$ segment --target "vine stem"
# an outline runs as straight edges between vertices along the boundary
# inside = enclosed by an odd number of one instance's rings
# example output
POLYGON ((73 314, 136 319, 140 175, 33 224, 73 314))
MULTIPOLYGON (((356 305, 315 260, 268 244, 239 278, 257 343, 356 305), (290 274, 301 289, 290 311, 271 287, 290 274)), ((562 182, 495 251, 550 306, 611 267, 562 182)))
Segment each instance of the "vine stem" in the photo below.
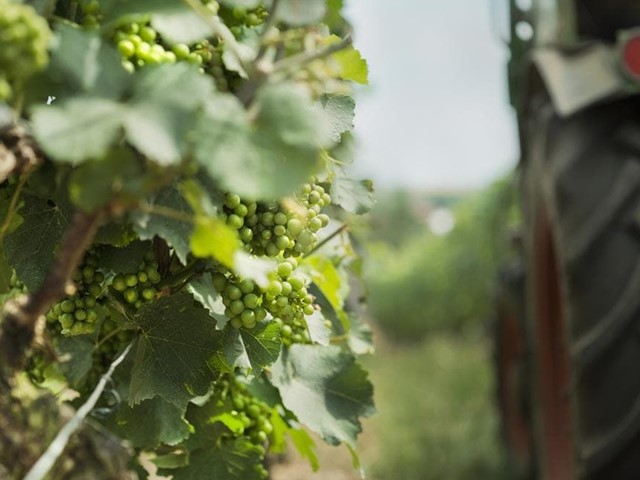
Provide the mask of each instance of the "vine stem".
POLYGON ((81 426, 83 421, 97 403, 112 375, 117 366, 122 363, 132 348, 136 339, 135 336, 126 348, 111 364, 107 372, 101 376, 100 380, 90 396, 84 404, 79 408, 75 414, 63 427, 58 433, 47 449, 31 468, 23 480, 42 480, 47 475, 66 447, 72 435, 81 426))

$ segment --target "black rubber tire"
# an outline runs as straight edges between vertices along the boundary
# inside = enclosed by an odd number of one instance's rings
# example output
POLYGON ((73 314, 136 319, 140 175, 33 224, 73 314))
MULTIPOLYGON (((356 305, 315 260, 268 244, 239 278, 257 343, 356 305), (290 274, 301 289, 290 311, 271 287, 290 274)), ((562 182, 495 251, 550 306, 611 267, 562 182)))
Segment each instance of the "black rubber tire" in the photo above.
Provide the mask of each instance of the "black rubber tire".
MULTIPOLYGON (((521 174, 525 223, 524 240, 527 264, 527 333, 533 357, 533 399, 536 451, 545 452, 544 413, 541 404, 541 385, 550 380, 541 377, 541 349, 538 332, 545 313, 540 311, 540 283, 534 279, 536 269, 540 270, 539 225, 541 215, 548 218, 561 310, 561 334, 553 342, 564 342, 553 347, 567 351, 568 379, 565 397, 569 407, 571 428, 567 434, 572 446, 572 478, 600 480, 640 480, 640 243, 638 233, 640 214, 640 102, 635 98, 593 107, 566 119, 559 119, 546 96, 531 106, 521 174)), ((545 472, 544 459, 538 458, 540 472, 545 472)), ((544 480, 569 480, 549 477, 541 473, 544 480)))

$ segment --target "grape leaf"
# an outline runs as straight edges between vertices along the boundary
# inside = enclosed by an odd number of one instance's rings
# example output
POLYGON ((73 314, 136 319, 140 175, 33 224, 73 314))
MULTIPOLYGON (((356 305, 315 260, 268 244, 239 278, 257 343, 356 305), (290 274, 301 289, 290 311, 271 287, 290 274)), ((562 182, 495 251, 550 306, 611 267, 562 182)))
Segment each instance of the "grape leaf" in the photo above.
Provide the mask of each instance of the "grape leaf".
POLYGON ((261 448, 253 444, 246 437, 240 437, 231 442, 224 442, 218 446, 214 445, 204 449, 197 450, 191 453, 188 467, 183 468, 159 471, 160 474, 171 474, 174 480, 200 480, 206 478, 218 480, 259 480, 263 478, 254 467, 261 463, 261 448))
POLYGON ((216 374, 208 363, 219 341, 220 334, 215 328, 215 321, 202 306, 197 306, 189 292, 179 292, 171 296, 161 298, 155 302, 143 306, 135 320, 141 330, 136 348, 134 365, 132 369, 129 396, 130 405, 158 396, 182 410, 192 398, 206 393, 216 374))
POLYGON ((358 181, 347 178, 344 172, 338 171, 331 187, 331 191, 332 203, 341 206, 346 212, 357 214, 362 214, 367 212, 374 206, 373 187, 371 181, 366 180, 358 181))
POLYGON ((162 35, 162 38, 170 44, 183 43, 190 45, 211 36, 212 30, 208 23, 199 15, 184 3, 180 7, 174 11, 159 12, 152 16, 151 21, 152 26, 162 35))
POLYGON ((293 344, 278 360, 272 367, 272 382, 279 390, 285 407, 294 413, 303 424, 320 435, 327 443, 336 444, 342 442, 355 447, 357 434, 361 431, 359 417, 372 415, 375 410, 372 399, 373 387, 367 379, 367 374, 357 363, 351 354, 337 346, 318 347, 320 346, 293 344))
POLYGON ((133 197, 141 196, 144 191, 142 175, 143 171, 136 159, 132 150, 123 148, 111 149, 106 157, 94 162, 85 163, 73 170, 69 184, 69 192, 72 202, 77 206, 87 211, 93 210, 108 203, 116 195, 122 197, 126 196, 133 197))
POLYGON ((279 356, 282 344, 278 326, 275 322, 267 321, 257 323, 256 328, 250 329, 242 328, 238 329, 239 335, 246 351, 254 373, 258 373, 264 368, 274 363, 279 356))
POLYGON ((373 354, 374 350, 373 333, 370 327, 363 320, 360 315, 349 315, 350 328, 348 334, 348 344, 351 351, 358 355, 369 354, 373 354))
MULTIPOLYGON (((156 235, 162 238, 171 246, 182 263, 187 264, 187 257, 190 252, 190 239, 192 227, 191 223, 175 218, 153 213, 137 212, 132 215, 134 229, 142 240, 151 240, 156 235)), ((192 216, 192 211, 179 190, 172 186, 168 186, 156 193, 148 202, 151 207, 156 206, 173 211, 185 216, 185 220, 192 216)))
POLYGON ((352 97, 345 95, 322 96, 320 102, 325 112, 328 116, 331 129, 331 139, 335 142, 339 142, 342 134, 352 130, 354 126, 353 122, 355 114, 355 101, 352 97))
POLYGON ((318 344, 325 346, 329 345, 330 341, 331 331, 325 324, 326 319, 325 318, 320 310, 316 310, 311 316, 305 316, 305 320, 311 341, 318 344))
POLYGON ((219 181, 225 189, 235 192, 244 197, 256 199, 270 199, 282 197, 293 192, 312 175, 317 168, 321 146, 330 143, 330 130, 326 116, 317 106, 312 105, 307 95, 292 84, 279 84, 262 87, 256 95, 255 116, 251 123, 237 100, 221 95, 214 101, 208 103, 197 130, 195 150, 195 157, 211 176, 219 181))
POLYGON ((170 445, 176 445, 188 437, 191 433, 189 424, 184 417, 185 410, 179 408, 160 397, 156 397, 152 399, 144 400, 137 405, 131 406, 125 403, 120 404, 116 417, 111 426, 116 433, 130 441, 135 447, 150 448, 163 444, 170 445))
POLYGON ((236 231, 227 226, 221 218, 200 216, 195 216, 195 224, 190 239, 190 248, 193 255, 203 258, 211 257, 228 267, 232 268, 234 261, 234 255, 241 247, 241 243, 236 231))
POLYGON ((211 273, 207 272, 202 276, 191 281, 187 288, 192 294, 196 300, 206 308, 211 316, 217 321, 216 326, 218 330, 222 330, 229 320, 224 314, 225 308, 222 297, 216 290, 213 284, 211 273))
POLYGON ((281 0, 277 12, 278 19, 292 26, 299 26, 321 21, 325 15, 326 7, 325 0, 281 0))
POLYGON ((59 24, 49 66, 48 77, 50 81, 49 94, 55 96, 59 99, 68 93, 86 93, 107 99, 117 99, 127 86, 129 82, 130 76, 122 66, 122 62, 119 55, 114 48, 103 42, 98 34, 81 30, 64 24, 59 24))
POLYGON ((60 368, 71 386, 76 387, 80 385, 91 368, 93 360, 94 342, 90 337, 86 335, 80 336, 57 336, 54 343, 57 351, 62 359, 60 363, 60 368))
POLYGON ((135 272, 144 264, 144 255, 151 250, 151 242, 147 241, 135 241, 126 246, 120 248, 108 245, 100 248, 100 263, 102 267, 111 270, 115 273, 128 273, 135 272))
POLYGON ((35 108, 32 117, 33 130, 34 136, 43 150, 54 159, 60 162, 77 163, 88 159, 104 157, 111 146, 121 134, 121 119, 123 112, 121 105, 110 100, 98 98, 74 98, 63 104, 55 105, 45 105, 35 108))
POLYGON ((348 283, 342 279, 338 270, 329 258, 316 255, 305 259, 305 266, 309 267, 308 270, 314 283, 330 303, 336 312, 341 312, 343 309, 344 302, 349 290, 348 283))
POLYGON ((340 75, 344 80, 348 80, 365 85, 368 84, 368 66, 366 60, 363 58, 358 50, 351 46, 335 53, 331 56, 340 66, 341 71, 340 75))
POLYGON ((282 344, 279 332, 279 327, 273 322, 264 321, 259 323, 251 330, 244 328, 237 329, 228 327, 224 332, 224 339, 222 347, 216 356, 215 366, 229 372, 233 372, 236 367, 245 370, 251 370, 256 374, 262 371, 262 369, 274 363, 279 356, 282 344))
POLYGON ((273 272, 277 269, 277 263, 271 259, 258 257, 247 253, 241 250, 235 251, 233 268, 235 273, 244 278, 252 280, 258 285, 263 288, 267 287, 269 283, 269 274, 273 272))
POLYGON ((134 78, 132 97, 124 121, 124 127, 129 141, 140 151, 161 165, 177 164, 186 150, 186 135, 193 127, 196 115, 194 111, 199 105, 213 90, 213 84, 206 76, 199 74, 195 66, 183 62, 176 64, 162 65, 143 69, 134 78), (189 91, 189 96, 183 93, 189 91))
POLYGON ((55 252, 65 233, 70 224, 71 216, 68 205, 47 200, 25 193, 22 197, 24 201, 24 205, 20 212, 24 220, 20 226, 13 232, 7 235, 4 240, 4 249, 7 260, 16 272, 19 279, 32 291, 40 286, 55 258, 55 252))
POLYGON ((313 439, 306 430, 299 428, 297 429, 290 429, 288 433, 292 441, 294 446, 300 455, 308 460, 313 470, 316 471, 320 468, 316 445, 313 439))

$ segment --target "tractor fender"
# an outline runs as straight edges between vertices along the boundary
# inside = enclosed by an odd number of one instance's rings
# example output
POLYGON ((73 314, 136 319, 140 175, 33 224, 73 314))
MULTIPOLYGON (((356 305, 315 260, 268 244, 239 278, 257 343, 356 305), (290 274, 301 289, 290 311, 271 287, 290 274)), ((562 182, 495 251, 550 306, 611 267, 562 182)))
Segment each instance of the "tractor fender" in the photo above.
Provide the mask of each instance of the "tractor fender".
POLYGON ((609 99, 617 98, 630 94, 627 83, 619 66, 614 48, 600 43, 593 43, 577 51, 568 52, 557 48, 544 47, 536 48, 532 53, 533 64, 541 77, 557 114, 562 117, 567 117, 593 104, 609 99))

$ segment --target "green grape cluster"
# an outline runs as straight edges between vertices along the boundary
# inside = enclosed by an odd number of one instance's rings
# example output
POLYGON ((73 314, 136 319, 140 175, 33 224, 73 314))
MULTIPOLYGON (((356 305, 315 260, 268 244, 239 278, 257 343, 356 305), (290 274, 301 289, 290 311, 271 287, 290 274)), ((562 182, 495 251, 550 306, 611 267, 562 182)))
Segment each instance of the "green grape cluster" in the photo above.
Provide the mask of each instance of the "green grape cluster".
POLYGON ((102 19, 100 12, 100 2, 97 0, 85 0, 80 3, 80 9, 82 13, 82 24, 85 28, 92 29, 98 28, 102 19))
POLYGON ((62 335, 76 335, 94 332, 99 315, 96 307, 103 296, 103 284, 105 277, 103 273, 97 270, 99 263, 99 255, 95 252, 88 252, 83 263, 72 276, 77 288, 76 293, 55 304, 48 312, 46 318, 51 323, 58 322, 62 328, 62 335))
POLYGON ((266 318, 267 314, 266 310, 261 306, 263 300, 261 291, 257 285, 252 281, 248 279, 240 279, 228 272, 226 275, 218 271, 213 277, 214 286, 221 295, 225 306, 225 314, 230 320, 230 324, 235 328, 240 328, 242 327, 250 329, 254 328, 258 322, 262 321, 266 318))
POLYGON ((48 61, 47 47, 51 36, 51 32, 45 19, 37 14, 33 7, 11 0, 0 0, 0 101, 10 99, 14 87, 45 67, 48 61))
MULTIPOLYGON (((220 398, 223 405, 226 400, 231 402, 232 409, 230 413, 242 422, 243 426, 242 432, 238 434, 247 437, 255 445, 261 448, 262 452, 266 452, 265 447, 271 439, 274 428, 270 420, 273 410, 269 405, 253 396, 248 390, 246 384, 233 374, 228 374, 214 383, 214 389, 221 392, 220 398)), ((254 467, 262 478, 268 478, 268 473, 262 462, 254 467)))
POLYGON ((307 290, 308 282, 295 272, 298 265, 296 258, 290 257, 279 264, 277 270, 272 276, 264 295, 264 307, 274 317, 274 321, 280 326, 282 342, 287 346, 296 343, 311 343, 305 317, 314 313, 315 309, 313 305, 314 298, 307 290))
POLYGON ((242 33, 242 28, 254 28, 263 24, 268 15, 267 11, 262 4, 253 9, 248 9, 245 7, 237 4, 235 7, 229 8, 223 6, 216 13, 223 17, 225 24, 229 25, 230 29, 234 36, 239 37, 242 33))
POLYGON ((314 248, 318 241, 317 232, 324 227, 328 225, 329 217, 320 211, 331 202, 331 198, 321 185, 313 184, 305 184, 301 192, 298 196, 301 206, 305 208, 303 214, 287 208, 284 204, 277 202, 255 202, 242 200, 238 195, 231 193, 226 194, 223 211, 228 225, 238 231, 240 237, 249 252, 259 255, 266 255, 270 257, 275 257, 282 255, 286 257, 307 254, 314 248))
POLYGON ((138 310, 144 303, 152 301, 156 296, 158 291, 157 286, 161 280, 160 274, 152 252, 146 252, 143 264, 137 271, 123 274, 120 273, 114 276, 111 284, 114 290, 120 293, 125 301, 138 310))

